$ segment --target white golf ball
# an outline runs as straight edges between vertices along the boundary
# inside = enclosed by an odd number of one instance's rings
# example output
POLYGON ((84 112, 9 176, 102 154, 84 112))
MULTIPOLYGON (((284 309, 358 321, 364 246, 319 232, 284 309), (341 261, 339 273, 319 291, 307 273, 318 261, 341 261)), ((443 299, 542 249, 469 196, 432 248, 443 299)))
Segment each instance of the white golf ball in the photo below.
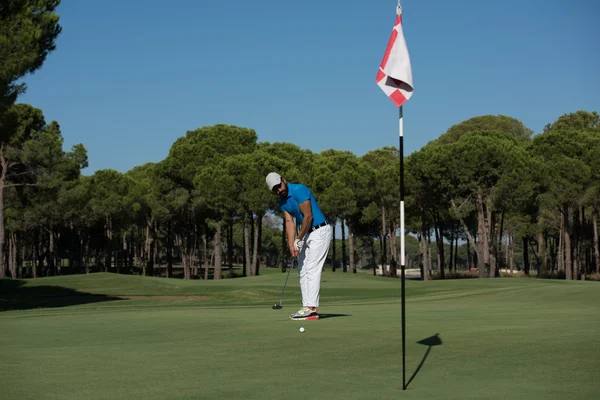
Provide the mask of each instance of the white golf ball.
POLYGON ((302 334, 305 330, 302 326, 299 330, 302 334))

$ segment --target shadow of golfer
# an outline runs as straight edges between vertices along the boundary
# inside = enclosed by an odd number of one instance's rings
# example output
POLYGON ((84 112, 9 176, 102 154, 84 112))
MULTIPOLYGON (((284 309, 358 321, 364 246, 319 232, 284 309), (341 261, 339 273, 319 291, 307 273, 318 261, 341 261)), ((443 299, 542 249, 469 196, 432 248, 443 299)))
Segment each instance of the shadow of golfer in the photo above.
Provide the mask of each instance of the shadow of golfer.
POLYGON ((417 342, 417 343, 428 346, 428 347, 423 358, 415 371, 408 381, 406 387, 410 386, 409 385, 416 376, 424 364, 432 348, 432 347, 442 345, 443 342, 439 336, 439 333, 437 333, 433 336, 429 337, 417 342))
POLYGON ((333 318, 338 317, 345 317, 350 316, 352 315, 346 314, 319 314, 319 319, 333 318))

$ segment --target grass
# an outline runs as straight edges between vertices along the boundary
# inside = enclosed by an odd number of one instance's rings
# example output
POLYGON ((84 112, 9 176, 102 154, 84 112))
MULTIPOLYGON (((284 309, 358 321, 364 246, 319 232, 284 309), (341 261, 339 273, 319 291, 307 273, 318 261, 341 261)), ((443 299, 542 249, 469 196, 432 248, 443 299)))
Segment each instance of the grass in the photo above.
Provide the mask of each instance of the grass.
POLYGON ((290 277, 281 310, 270 309, 279 299, 285 275, 275 270, 264 270, 259 277, 212 281, 186 281, 100 273, 0 283, 0 335, 0 358, 4 367, 0 379, 0 398, 5 399, 356 399, 595 399, 600 391, 596 378, 600 363, 597 335, 600 328, 600 288, 597 282, 526 279, 469 279, 449 281, 407 281, 407 391, 396 390, 402 386, 399 281, 362 274, 324 273, 320 321, 290 322, 286 316, 297 308, 300 297, 295 271, 290 277), (127 296, 157 296, 161 297, 122 300, 127 296), (298 331, 300 326, 307 328, 305 334, 298 331))

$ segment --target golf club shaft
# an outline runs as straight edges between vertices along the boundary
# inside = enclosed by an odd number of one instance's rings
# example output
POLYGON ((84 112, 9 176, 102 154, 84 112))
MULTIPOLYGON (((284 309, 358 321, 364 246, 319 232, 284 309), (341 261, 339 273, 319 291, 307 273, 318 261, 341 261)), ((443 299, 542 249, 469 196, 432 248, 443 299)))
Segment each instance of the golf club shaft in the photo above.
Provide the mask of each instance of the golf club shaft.
POLYGON ((294 263, 294 259, 292 259, 292 261, 288 271, 284 285, 280 299, 280 307, 282 304, 282 300, 285 289, 286 288, 290 273, 293 268, 294 263))

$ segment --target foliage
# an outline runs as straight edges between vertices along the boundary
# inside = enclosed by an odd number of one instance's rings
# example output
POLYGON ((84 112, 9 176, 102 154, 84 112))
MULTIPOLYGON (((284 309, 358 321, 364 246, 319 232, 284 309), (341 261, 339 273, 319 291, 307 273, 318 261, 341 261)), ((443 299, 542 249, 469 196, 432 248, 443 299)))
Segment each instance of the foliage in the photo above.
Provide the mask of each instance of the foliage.
POLYGON ((27 74, 32 73, 41 67, 49 53, 55 49, 55 42, 62 29, 58 23, 59 16, 55 11, 61 0, 5 0, 0 3, 0 61, 0 114, 0 139, 5 142, 8 133, 3 126, 4 114, 8 107, 14 103, 18 95, 24 92, 26 88, 24 83, 17 84, 16 82, 27 74))

